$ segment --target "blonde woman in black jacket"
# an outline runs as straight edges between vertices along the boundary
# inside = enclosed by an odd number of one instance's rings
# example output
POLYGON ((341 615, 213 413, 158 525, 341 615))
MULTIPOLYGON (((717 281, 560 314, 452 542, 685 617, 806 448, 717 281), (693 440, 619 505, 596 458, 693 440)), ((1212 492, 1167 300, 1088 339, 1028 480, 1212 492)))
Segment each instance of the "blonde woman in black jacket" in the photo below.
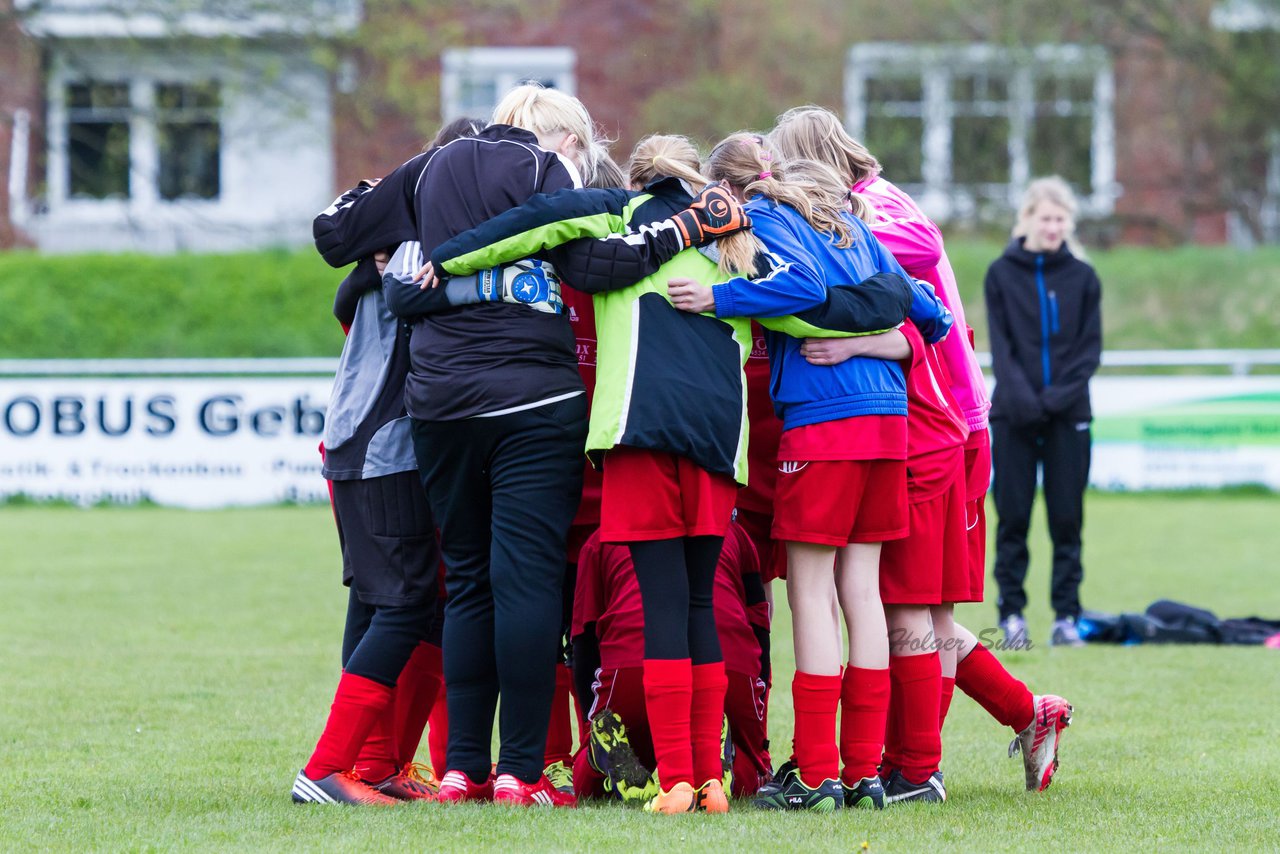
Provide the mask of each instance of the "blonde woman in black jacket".
POLYGON ((998 518, 994 574, 999 588, 998 613, 1008 642, 1023 644, 1026 638, 1024 582, 1030 558, 1026 541, 1039 470, 1042 474, 1049 529, 1053 545, 1051 600, 1056 615, 1051 640, 1054 645, 1081 645, 1076 622, 1081 610, 1078 591, 1082 579, 1081 540, 1084 489, 1087 485, 1091 451, 1091 409, 1088 384, 1099 364, 1102 344, 1099 279, 1073 239, 1076 200, 1067 184, 1058 177, 1034 180, 1024 196, 1012 242, 988 270, 984 286, 996 383, 991 412, 995 502, 998 518))

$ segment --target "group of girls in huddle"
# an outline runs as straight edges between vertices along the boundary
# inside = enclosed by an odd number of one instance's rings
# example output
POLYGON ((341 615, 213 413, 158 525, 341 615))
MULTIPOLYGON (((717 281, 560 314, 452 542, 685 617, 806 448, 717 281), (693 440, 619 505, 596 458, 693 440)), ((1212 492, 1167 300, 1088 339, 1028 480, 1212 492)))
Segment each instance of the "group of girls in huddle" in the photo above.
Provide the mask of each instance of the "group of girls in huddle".
MULTIPOLYGON (((343 247, 325 258, 340 264, 394 250, 383 280, 384 300, 408 331, 405 413, 432 523, 438 528, 447 589, 441 637, 449 726, 444 772, 432 800, 572 805, 575 794, 543 771, 560 633, 569 627, 579 683, 591 692, 591 745, 579 756, 617 794, 643 790, 646 809, 659 813, 728 811, 724 722, 730 690, 715 590, 726 535, 749 544, 765 579, 785 576, 796 646, 794 755, 762 786, 734 787, 765 808, 826 810, 943 798, 940 732, 955 684, 1018 734, 1031 790, 1048 786, 1071 707, 1058 697, 1035 697, 950 616, 953 603, 981 600, 986 532, 981 509, 989 476, 985 392, 938 229, 896 188, 879 177, 879 163, 825 109, 793 109, 768 136, 740 132, 717 144, 704 164, 683 137, 650 136, 631 155, 627 188, 608 187, 609 163, 579 102, 561 93, 524 85, 506 96, 488 128, 433 149, 317 220, 317 242, 343 247), (635 584, 609 587, 640 602, 639 703, 620 721, 603 652, 616 646, 597 583, 591 609, 564 607, 579 547, 596 524, 589 556, 606 547, 633 569, 635 584), (645 731, 656 774, 653 787, 636 786, 628 731, 645 731), (489 765, 489 735, 499 694, 501 747, 496 766, 489 765), (583 449, 600 472, 598 506, 581 467, 583 449)), ((373 726, 390 700, 353 717, 349 708, 405 689, 383 675, 409 659, 398 648, 376 675, 344 674, 318 754, 294 783, 295 800, 358 800, 405 789, 350 771, 373 726)), ((760 683, 768 682, 767 631, 757 645, 760 683)), ((344 549, 355 592, 360 589, 359 557, 344 549)), ((415 777, 407 764, 387 780, 415 777)), ((748 609, 764 600, 743 592, 748 609)))

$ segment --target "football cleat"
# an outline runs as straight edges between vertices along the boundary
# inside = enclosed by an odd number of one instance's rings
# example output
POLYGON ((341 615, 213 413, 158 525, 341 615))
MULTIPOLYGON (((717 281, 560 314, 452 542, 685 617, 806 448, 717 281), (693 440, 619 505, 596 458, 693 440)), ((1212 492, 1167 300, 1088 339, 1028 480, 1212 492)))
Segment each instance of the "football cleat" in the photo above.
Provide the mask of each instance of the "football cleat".
POLYGON ((722 722, 721 740, 722 768, 722 776, 721 781, 723 790, 727 792, 732 790, 734 764, 736 756, 735 747, 733 743, 728 719, 726 715, 722 722))
POLYGON ((893 771, 884 789, 884 804, 911 802, 945 802, 946 796, 942 772, 936 771, 922 783, 914 784, 907 780, 900 771, 893 771))
POLYGON ((1073 707, 1064 699, 1053 694, 1033 697, 1034 720, 1011 741, 1009 748, 1010 758, 1021 749, 1023 756, 1027 791, 1042 791, 1049 786, 1058 767, 1058 748, 1062 731, 1071 723, 1073 707))
POLYGON ((696 790, 695 811, 711 813, 727 813, 729 809, 729 802, 725 789, 720 780, 709 780, 696 790))
POLYGON ((1075 619, 1070 618, 1054 620, 1050 643, 1051 646, 1083 647, 1087 645, 1080 635, 1075 619))
POLYGON ((862 778, 855 787, 851 787, 841 784, 844 796, 844 804, 846 808, 876 809, 884 809, 885 793, 884 788, 879 777, 862 778))
POLYGON ((625 725, 616 713, 608 709, 603 709, 593 718, 587 747, 589 764, 605 778, 604 789, 623 801, 645 803, 660 792, 650 770, 642 764, 629 743, 625 725))
POLYGON ((434 800, 439 790, 439 782, 429 767, 420 763, 410 762, 398 773, 376 783, 368 783, 373 789, 398 800, 434 800))
POLYGON ((387 806, 399 803, 397 799, 380 792, 362 781, 354 771, 336 772, 318 780, 312 780, 305 775, 304 771, 300 771, 295 779, 292 790, 292 800, 296 803, 313 803, 387 806))
POLYGON ((664 814, 676 814, 694 812, 697 804, 698 796, 691 784, 684 782, 678 782, 668 791, 664 791, 659 788, 658 792, 645 802, 644 807, 645 812, 664 814))
POLYGON ((557 761, 547 766, 544 772, 545 776, 556 790, 562 793, 576 796, 573 783, 573 771, 562 761, 557 761))
POLYGON ((1029 649, 1027 623, 1021 614, 1012 614, 1001 620, 1000 627, 1004 634, 1004 644, 1003 649, 1012 651, 1029 649))
POLYGON ((483 784, 473 783, 464 772, 457 770, 452 770, 447 772, 440 781, 439 788, 436 797, 437 802, 454 803, 469 801, 488 801, 493 799, 493 777, 489 777, 483 784))
POLYGON ((493 803, 498 804, 528 807, 539 806, 572 808, 577 806, 577 799, 571 790, 567 793, 558 790, 544 774, 534 783, 527 783, 510 774, 499 774, 493 786, 493 803))
POLYGON ((840 782, 833 779, 825 779, 816 787, 810 787, 803 782, 797 768, 791 768, 785 774, 760 790, 752 802, 753 806, 764 809, 797 810, 809 810, 828 813, 844 806, 844 795, 840 782))

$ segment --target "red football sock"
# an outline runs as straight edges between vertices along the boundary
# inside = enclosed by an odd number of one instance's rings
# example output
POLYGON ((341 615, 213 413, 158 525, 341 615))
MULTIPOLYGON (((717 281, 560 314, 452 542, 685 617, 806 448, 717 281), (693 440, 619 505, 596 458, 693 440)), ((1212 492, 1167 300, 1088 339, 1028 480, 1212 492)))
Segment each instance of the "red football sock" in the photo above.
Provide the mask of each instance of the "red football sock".
POLYGON ((963 659, 957 663, 955 685, 981 705, 995 720, 1019 732, 1026 728, 1034 718, 1034 703, 1033 696, 1024 683, 1014 678, 987 648, 979 644, 963 659))
POLYGON ((894 680, 890 672, 890 700, 886 723, 884 751, 880 767, 880 776, 886 780, 892 771, 900 769, 902 762, 901 712, 903 704, 900 681, 894 680))
POLYGON ((439 694, 442 680, 441 648, 422 641, 415 649, 399 678, 395 695, 395 713, 398 770, 414 760, 425 729, 439 694))
POLYGON ((807 786, 816 787, 825 780, 838 778, 840 756, 836 741, 836 721, 840 699, 842 683, 840 675, 822 676, 796 671, 792 687, 793 702, 795 711, 795 753, 801 779, 807 786))
POLYGON ((380 717, 392 701, 393 688, 357 675, 344 672, 341 677, 324 731, 304 771, 309 779, 318 780, 333 773, 352 770, 362 747, 380 717))
POLYGON ((941 757, 941 742, 938 727, 941 686, 941 672, 938 652, 912 656, 891 656, 890 661, 890 678, 900 683, 902 700, 900 715, 902 747, 900 771, 909 783, 922 784, 939 768, 941 757))
POLYGON ((941 680, 941 695, 939 711, 939 732, 941 733, 953 698, 956 679, 953 677, 947 677, 943 676, 941 680))
POLYGON ((447 694, 443 680, 440 685, 437 698, 429 718, 428 747, 433 770, 437 777, 442 777, 449 770, 446 765, 447 755, 448 727, 447 694))
POLYGON ((572 766, 572 729, 570 699, 572 684, 572 673, 566 665, 558 664, 556 668, 556 685, 548 728, 544 760, 544 768, 557 761, 563 762, 568 766, 572 766))
POLYGON ((653 745, 659 782, 662 789, 668 792, 678 781, 694 785, 692 740, 690 735, 692 698, 692 665, 690 659, 671 660, 644 659, 643 678, 646 711, 653 745))
POLYGON ((399 688, 392 690, 392 699, 379 716, 360 749, 353 768, 363 780, 373 783, 380 782, 398 772, 400 768, 396 749, 395 728, 396 708, 400 692, 399 688))
POLYGON ((846 785, 855 786, 861 779, 875 776, 881 759, 890 699, 890 681, 888 669, 864 669, 850 665, 845 668, 842 683, 839 740, 839 753, 843 764, 842 779, 846 785))
POLYGON ((723 769, 721 733, 725 712, 725 699, 728 687, 728 681, 723 661, 692 666, 691 736, 693 755, 695 785, 723 778, 723 769))

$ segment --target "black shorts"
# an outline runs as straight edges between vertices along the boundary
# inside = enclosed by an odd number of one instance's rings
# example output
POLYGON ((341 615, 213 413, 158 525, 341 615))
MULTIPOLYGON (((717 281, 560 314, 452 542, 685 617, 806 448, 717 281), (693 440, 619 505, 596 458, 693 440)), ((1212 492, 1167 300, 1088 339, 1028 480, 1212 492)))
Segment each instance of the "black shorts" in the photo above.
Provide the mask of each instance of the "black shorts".
POLYGON ((343 557, 344 571, 343 584, 354 587, 360 600, 368 605, 389 606, 417 605, 435 600, 440 557, 435 525, 418 472, 409 471, 363 480, 333 480, 333 503, 343 557))

